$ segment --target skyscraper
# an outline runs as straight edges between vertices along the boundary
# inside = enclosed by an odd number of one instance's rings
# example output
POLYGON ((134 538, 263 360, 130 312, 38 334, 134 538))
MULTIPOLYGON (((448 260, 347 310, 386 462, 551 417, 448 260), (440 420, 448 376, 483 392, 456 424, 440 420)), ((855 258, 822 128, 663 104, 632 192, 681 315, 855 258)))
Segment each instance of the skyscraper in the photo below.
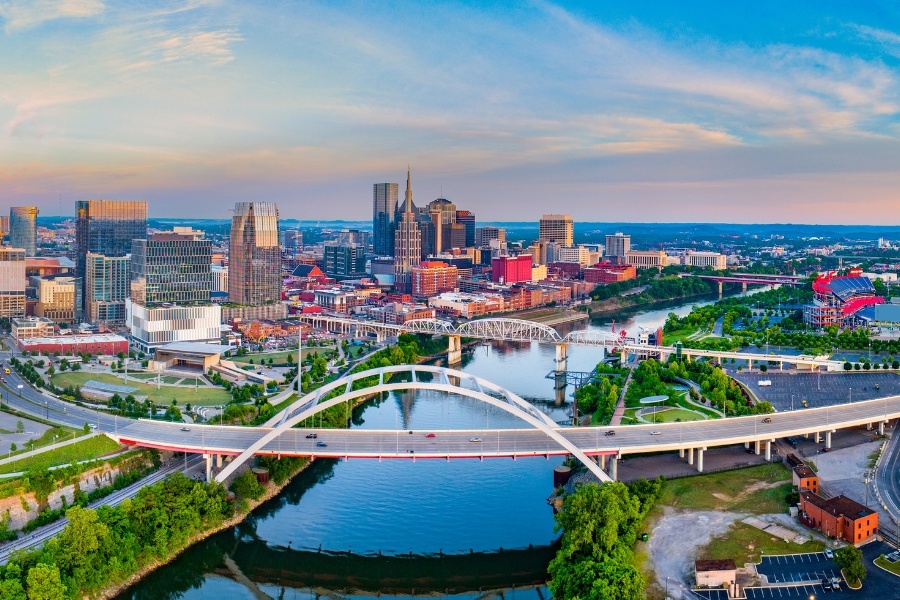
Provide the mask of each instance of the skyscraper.
POLYGON ((392 256, 394 251, 394 237, 395 217, 398 201, 398 183, 378 183, 373 185, 373 251, 376 256, 392 256))
POLYGON ((539 224, 539 241, 546 242, 554 242, 559 245, 564 246, 572 246, 574 242, 573 227, 573 221, 570 215, 566 214, 548 214, 541 217, 539 224))
MULTIPOLYGON (((86 286, 87 257, 88 253, 98 254, 107 257, 123 257, 130 253, 132 240, 145 238, 147 234, 147 201, 90 200, 77 202, 76 231, 76 276, 79 284, 85 286, 85 291, 82 295, 82 306, 76 306, 77 318, 81 318, 82 310, 87 311, 88 303, 92 301, 91 289, 86 286)), ((99 290, 111 287, 94 280, 95 289, 99 290)), ((95 271, 95 278, 106 271, 102 269, 95 271)))
POLYGON ((475 247, 476 230, 476 222, 475 215, 473 212, 466 210, 457 210, 456 215, 456 219, 457 223, 463 224, 465 228, 465 247, 475 247))
MULTIPOLYGON (((81 287, 79 283, 83 282, 83 292, 84 318, 91 323, 110 325, 124 325, 126 318, 125 300, 128 296, 129 284, 130 255, 114 257, 88 252, 84 259, 85 275, 83 280, 76 279, 76 286, 81 287)), ((76 288, 76 312, 79 312, 78 289, 76 288)))
POLYGON ((438 253, 443 252, 451 248, 451 233, 452 225, 456 223, 456 205, 448 200, 443 198, 438 198, 428 204, 428 211, 434 224, 436 237, 435 250, 438 253))
POLYGON ((10 227, 9 236, 9 243, 12 247, 25 249, 26 256, 32 257, 36 255, 36 217, 38 213, 38 209, 33 206, 26 206, 24 207, 11 207, 9 223, 10 227))
POLYGON ((626 255, 630 250, 630 236, 617 231, 614 235, 605 235, 605 257, 611 262, 615 264, 624 264, 626 255))
POLYGON ((281 300, 281 255, 279 241, 279 212, 276 204, 267 202, 240 202, 235 204, 230 240, 229 269, 229 302, 245 305, 259 305, 281 300))
POLYGON ((421 260, 421 233, 413 209, 410 172, 408 169, 405 202, 405 209, 396 227, 395 234, 394 259, 394 271, 395 275, 394 286, 398 291, 409 293, 411 289, 411 270, 413 265, 418 264, 421 260))
POLYGON ((26 316, 26 299, 25 290, 26 286, 25 267, 25 250, 20 248, 2 247, 0 251, 0 317, 13 317, 26 316))
POLYGON ((149 239, 134 240, 131 263, 131 298, 126 301, 127 324, 136 347, 146 352, 168 343, 188 341, 217 342, 220 337, 221 306, 211 303, 211 242, 205 239, 203 233, 189 228, 176 228, 172 231, 153 234, 149 239))

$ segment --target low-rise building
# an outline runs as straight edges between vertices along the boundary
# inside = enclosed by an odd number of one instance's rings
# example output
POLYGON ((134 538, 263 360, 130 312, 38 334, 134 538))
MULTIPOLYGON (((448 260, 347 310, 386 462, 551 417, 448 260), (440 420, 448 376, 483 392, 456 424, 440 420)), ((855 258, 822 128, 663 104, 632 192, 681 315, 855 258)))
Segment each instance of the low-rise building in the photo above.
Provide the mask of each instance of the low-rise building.
POLYGON ((819 494, 819 479, 816 473, 808 466, 804 464, 800 464, 792 469, 792 483, 800 490, 807 490, 816 494, 819 494))
POLYGON ((800 491, 800 519, 803 524, 821 530, 826 536, 844 540, 856 546, 863 544, 875 536, 878 530, 878 513, 861 504, 842 495, 828 498, 824 498, 811 491, 800 491))
POLYGON ((54 277, 39 279, 37 292, 38 298, 34 311, 36 316, 46 318, 61 323, 73 323, 75 319, 76 279, 72 277, 54 277))
POLYGON ((286 318, 288 310, 287 305, 281 302, 274 302, 271 304, 267 304, 255 306, 230 304, 222 306, 222 323, 228 323, 237 320, 263 319, 278 320, 286 318))
POLYGON ((128 340, 121 336, 113 334, 90 334, 86 335, 77 335, 42 337, 36 337, 17 340, 16 343, 21 351, 53 354, 57 352, 63 355, 71 355, 83 353, 114 355, 127 352, 129 348, 128 340))
POLYGON ((659 269, 668 266, 668 257, 665 251, 639 251, 631 250, 626 253, 626 263, 633 265, 636 269, 645 268, 655 268, 659 269))
POLYGON ((439 311, 457 315, 464 318, 469 318, 503 310, 505 306, 504 298, 500 295, 476 294, 468 294, 451 292, 441 294, 435 297, 429 298, 429 306, 439 311))
POLYGON ((727 268, 727 257, 723 254, 714 252, 692 251, 686 251, 682 259, 684 265, 694 267, 703 268, 710 267, 716 270, 723 270, 727 268))
POLYGON ((603 262, 596 265, 584 269, 584 280, 589 283, 602 284, 616 283, 636 278, 636 271, 635 267, 629 264, 614 264, 607 262, 603 262))
POLYGON ((720 560, 699 560, 695 561, 695 565, 696 583, 697 587, 720 588, 733 585, 736 580, 736 562, 732 559, 722 559, 720 560))
POLYGON ((56 324, 52 319, 42 317, 19 317, 10 319, 12 337, 17 340, 39 337, 45 337, 54 336, 56 324))

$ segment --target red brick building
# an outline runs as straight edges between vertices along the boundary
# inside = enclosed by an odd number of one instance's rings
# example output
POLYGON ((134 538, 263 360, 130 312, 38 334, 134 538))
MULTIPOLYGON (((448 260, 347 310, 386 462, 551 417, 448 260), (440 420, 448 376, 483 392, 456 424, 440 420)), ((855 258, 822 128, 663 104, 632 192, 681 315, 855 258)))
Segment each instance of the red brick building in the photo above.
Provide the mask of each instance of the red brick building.
POLYGON ((121 352, 128 352, 128 341, 123 337, 113 334, 94 334, 90 335, 78 335, 47 337, 34 337, 15 341, 21 351, 42 353, 47 352, 52 354, 58 352, 63 355, 83 353, 115 355, 121 352))
POLYGON ((492 259, 491 268, 492 281, 496 283, 512 284, 522 282, 530 282, 532 278, 532 269, 533 257, 529 254, 524 254, 516 257, 503 256, 492 259))
POLYGON ((807 490, 815 494, 819 494, 819 479, 816 473, 809 467, 804 464, 793 467, 792 476, 792 482, 800 491, 807 490))
POLYGON ((433 261, 425 261, 411 268, 411 274, 412 282, 411 295, 417 297, 430 297, 438 294, 456 289, 458 282, 458 268, 443 262, 433 261))
POLYGON ((800 521, 809 526, 819 529, 828 536, 844 540, 857 546, 867 541, 877 533, 878 527, 878 513, 842 495, 826 499, 813 492, 803 490, 800 494, 800 521))
POLYGON ((595 265, 584 270, 584 278, 585 282, 597 284, 604 284, 615 283, 636 278, 636 270, 634 266, 629 264, 618 265, 607 262, 603 262, 595 265))

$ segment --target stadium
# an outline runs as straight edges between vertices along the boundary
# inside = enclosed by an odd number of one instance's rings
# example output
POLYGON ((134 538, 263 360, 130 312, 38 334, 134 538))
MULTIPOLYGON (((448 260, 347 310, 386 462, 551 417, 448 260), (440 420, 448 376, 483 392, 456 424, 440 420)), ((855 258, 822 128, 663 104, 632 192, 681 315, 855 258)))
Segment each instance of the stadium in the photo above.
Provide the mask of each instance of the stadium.
POLYGON ((819 328, 831 325, 852 327, 871 322, 874 317, 874 305, 884 304, 884 298, 877 295, 872 282, 862 275, 862 269, 851 269, 847 276, 839 276, 833 272, 819 275, 812 284, 814 295, 813 303, 804 307, 804 322, 808 325, 819 328))

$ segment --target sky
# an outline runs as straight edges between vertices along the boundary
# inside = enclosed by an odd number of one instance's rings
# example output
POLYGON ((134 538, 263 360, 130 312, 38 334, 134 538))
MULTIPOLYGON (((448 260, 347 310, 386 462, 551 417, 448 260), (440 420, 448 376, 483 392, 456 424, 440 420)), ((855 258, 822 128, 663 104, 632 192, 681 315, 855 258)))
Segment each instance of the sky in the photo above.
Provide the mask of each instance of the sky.
POLYGON ((900 6, 895 2, 608 2, 397 2, 176 0, 115 2, 110 0, 0 0, 0 207, 36 204, 44 215, 72 215, 77 199, 148 199, 151 217, 227 218, 235 201, 276 201, 285 219, 370 219, 374 182, 404 183, 408 164, 417 205, 443 196, 487 221, 533 221, 543 213, 566 212, 579 221, 900 224, 900 6))

